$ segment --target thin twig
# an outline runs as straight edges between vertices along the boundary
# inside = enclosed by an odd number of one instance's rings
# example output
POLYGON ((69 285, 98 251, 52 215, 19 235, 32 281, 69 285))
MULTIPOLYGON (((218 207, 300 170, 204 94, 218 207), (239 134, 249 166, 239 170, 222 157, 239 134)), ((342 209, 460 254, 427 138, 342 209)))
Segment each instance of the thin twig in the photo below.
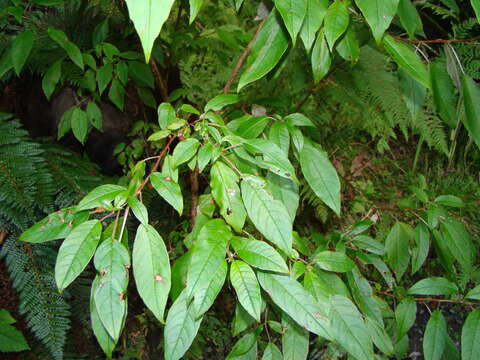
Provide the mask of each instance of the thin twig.
POLYGON ((119 240, 121 243, 122 239, 126 224, 130 209, 130 205, 129 207, 128 205, 124 213, 124 217, 121 230, 120 233, 119 240))
POLYGON ((191 191, 191 217, 190 221, 192 229, 194 227, 197 214, 198 197, 199 187, 199 183, 198 179, 199 175, 199 170, 198 166, 190 173, 191 191))
POLYGON ((259 23, 256 32, 254 36, 247 46, 237 62, 237 63, 233 71, 228 79, 223 91, 224 94, 228 94, 232 85, 239 73, 250 52, 252 47, 255 42, 262 27, 266 20, 266 18, 259 23))
POLYGON ((168 97, 168 92, 167 85, 163 78, 155 61, 152 56, 150 62, 150 66, 155 76, 156 83, 159 88, 164 101, 167 101, 168 97))
POLYGON ((476 41, 480 39, 480 36, 474 37, 475 38, 461 39, 455 39, 457 38, 451 39, 439 39, 421 40, 409 39, 399 36, 394 36, 395 39, 406 42, 423 44, 434 43, 442 43, 463 42, 472 42, 476 41))

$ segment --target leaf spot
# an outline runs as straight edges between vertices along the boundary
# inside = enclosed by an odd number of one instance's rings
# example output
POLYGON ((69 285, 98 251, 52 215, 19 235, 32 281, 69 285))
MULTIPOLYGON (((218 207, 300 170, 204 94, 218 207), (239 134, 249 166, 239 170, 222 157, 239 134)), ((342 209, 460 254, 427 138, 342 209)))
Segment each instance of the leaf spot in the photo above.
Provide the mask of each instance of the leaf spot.
POLYGON ((162 283, 164 282, 164 278, 159 274, 156 274, 154 277, 155 281, 158 282, 162 283))

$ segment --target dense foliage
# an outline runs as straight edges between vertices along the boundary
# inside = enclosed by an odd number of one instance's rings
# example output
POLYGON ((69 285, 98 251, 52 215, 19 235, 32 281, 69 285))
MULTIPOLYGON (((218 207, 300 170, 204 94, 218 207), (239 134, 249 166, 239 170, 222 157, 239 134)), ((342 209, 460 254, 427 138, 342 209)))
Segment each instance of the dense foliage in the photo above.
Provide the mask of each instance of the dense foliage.
POLYGON ((0 352, 24 351, 25 358, 97 358, 140 359, 155 358, 300 359, 315 358, 371 360, 420 356, 428 360, 474 360, 480 350, 480 301, 478 185, 480 134, 480 0, 278 0, 272 1, 236 0, 71 0, 0 0, 0 82, 5 99, 10 92, 18 101, 2 101, 0 109, 15 113, 35 138, 31 138, 14 115, 0 112, 0 253, 18 296, 17 308, 0 309, 0 352), (112 147, 123 174, 109 179, 89 160, 56 143, 85 152, 102 167, 112 147), (24 317, 23 337, 10 313, 24 317), (44 106, 40 112, 34 107, 32 93, 44 106), (34 94, 36 80, 42 92, 34 94))

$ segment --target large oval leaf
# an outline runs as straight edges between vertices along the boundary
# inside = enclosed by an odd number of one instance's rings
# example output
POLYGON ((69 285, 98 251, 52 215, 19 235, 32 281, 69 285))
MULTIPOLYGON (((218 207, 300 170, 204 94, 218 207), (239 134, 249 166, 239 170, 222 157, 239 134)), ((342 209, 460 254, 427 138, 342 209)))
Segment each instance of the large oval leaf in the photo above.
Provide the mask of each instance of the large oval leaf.
POLYGON ((318 266, 323 269, 328 271, 339 272, 347 272, 351 270, 355 265, 353 261, 349 257, 343 253, 330 251, 324 251, 315 255, 313 259, 318 266))
POLYGON ((123 325, 123 319, 126 315, 127 310, 126 293, 128 282, 128 269, 130 265, 129 253, 123 244, 115 240, 105 239, 98 248, 94 258, 95 267, 99 273, 100 279, 100 283, 97 290, 94 295, 94 300, 98 314, 103 325, 110 336, 114 339, 118 339, 123 325))
POLYGON ((34 40, 34 35, 31 30, 27 30, 17 35, 13 41, 12 46, 11 52, 12 60, 16 74, 19 75, 32 49, 34 40))
POLYGON ((101 236, 102 226, 98 220, 90 220, 76 227, 63 242, 58 252, 55 268, 55 278, 58 289, 61 292, 83 271, 90 261, 94 254, 101 236))
POLYGON ((330 51, 328 47, 327 41, 324 32, 323 28, 318 34, 311 56, 312 70, 315 83, 320 82, 329 72, 332 60, 332 56, 330 51))
POLYGON ((195 317, 197 318, 204 314, 211 307, 221 290, 225 282, 228 270, 228 266, 226 261, 224 258, 219 264, 216 269, 212 269, 211 280, 208 284, 208 286, 199 287, 195 293, 193 302, 195 311, 195 317))
POLYGON ((462 118, 465 126, 467 129, 470 135, 479 148, 480 146, 480 89, 473 79, 466 75, 462 75, 461 79, 465 110, 465 117, 462 118))
POLYGON ((377 42, 380 42, 383 35, 390 25, 391 22, 397 11, 399 0, 355 0, 355 2, 363 14, 372 31, 374 37, 377 42))
POLYGON ((300 162, 303 174, 309 185, 318 197, 338 215, 340 214, 340 181, 337 172, 329 160, 325 152, 320 151, 313 145, 307 142, 306 142, 300 154, 300 162))
POLYGON ((195 154, 200 144, 198 140, 194 138, 190 138, 185 140, 184 140, 177 144, 173 152, 172 157, 172 167, 175 168, 184 163, 189 161, 195 154))
POLYGON ((307 51, 308 52, 311 48, 322 23, 328 8, 328 0, 307 0, 307 9, 306 14, 300 33, 300 37, 302 40, 307 51))
POLYGON ((427 324, 423 340, 423 348, 425 360, 441 360, 445 347, 446 339, 447 335, 446 322, 441 312, 437 310, 433 312, 427 324))
POLYGON ((158 36, 164 23, 168 17, 173 4, 174 0, 153 1, 149 0, 126 0, 130 18, 134 24, 136 30, 140 38, 144 51, 147 64, 150 58, 151 51, 155 40, 158 36))
POLYGON ((331 331, 329 327, 328 319, 324 311, 312 296, 295 280, 287 275, 282 275, 257 271, 257 277, 261 286, 272 299, 274 303, 278 306, 302 327, 310 331, 327 339, 332 339, 331 331))
POLYGON ((272 11, 263 26, 252 48, 251 53, 247 60, 246 68, 240 78, 237 91, 239 91, 248 84, 261 78, 269 72, 276 66, 288 47, 288 37, 279 21, 277 11, 272 11))
POLYGON ((430 278, 423 279, 414 284, 408 291, 409 294, 424 295, 445 295, 445 296, 454 294, 458 292, 458 288, 456 284, 442 277, 428 277, 430 278))
POLYGON ((188 299, 184 290, 177 299, 169 310, 164 331, 165 357, 166 360, 177 360, 181 358, 190 347, 198 331, 202 320, 202 318, 197 320, 194 315, 194 311, 193 304, 188 299))
POLYGON ((397 222, 391 230, 385 242, 385 247, 387 255, 387 261, 393 270, 398 280, 400 280, 408 267, 410 256, 408 252, 409 244, 412 233, 412 231, 409 225, 399 222, 397 222))
POLYGON ((241 198, 240 189, 237 183, 239 179, 236 173, 229 167, 222 162, 218 161, 214 163, 211 169, 211 185, 213 197, 220 208, 220 213, 224 218, 237 232, 241 232, 245 223, 246 215, 245 209, 241 198))
POLYGON ((395 308, 396 329, 397 339, 403 338, 414 324, 416 319, 417 306, 415 301, 412 297, 408 297, 400 302, 400 304, 395 308))
POLYGON ((362 318, 361 314, 353 303, 348 298, 341 296, 334 296, 331 298, 330 317, 331 325, 336 341, 357 359, 367 360, 374 358, 372 341, 367 328, 362 318))
POLYGON ((349 24, 349 15, 348 8, 349 2, 341 0, 335 0, 328 8, 327 12, 325 16, 324 21, 325 36, 329 46, 331 50, 333 50, 335 43, 347 29, 349 24))
POLYGON ((285 25, 292 39, 293 46, 295 45, 297 36, 301 28, 305 18, 307 9, 307 0, 275 0, 275 7, 279 12, 283 19, 285 25))
POLYGON ((257 281, 255 274, 248 264, 238 260, 236 260, 231 263, 230 270, 230 279, 235 290, 240 303, 247 312, 258 321, 260 321, 260 314, 262 301, 261 296, 260 287, 257 281))
POLYGON ((464 324, 462 329, 461 340, 462 360, 477 360, 480 352, 480 309, 476 309, 469 314, 464 324))
POLYGON ((169 176, 157 172, 152 174, 150 178, 152 185, 161 197, 166 201, 181 215, 183 211, 183 198, 180 186, 169 176))
POLYGON ((98 207, 107 206, 114 200, 117 195, 126 190, 126 188, 122 186, 110 184, 105 184, 107 185, 102 185, 94 189, 82 199, 76 208, 76 211, 86 210, 98 207))
POLYGON ((168 253, 162 238, 152 226, 142 224, 138 227, 132 253, 133 270, 136 286, 140 296, 144 302, 157 318, 159 321, 163 322, 163 316, 171 284, 171 274, 168 253))
POLYGON ((280 202, 274 199, 265 189, 265 183, 261 178, 251 177, 242 181, 241 186, 243 201, 249 217, 257 229, 269 240, 274 243, 289 256, 291 252, 292 242, 292 222, 289 214, 284 205, 280 202))
POLYGON ((277 272, 288 273, 289 271, 288 267, 279 253, 272 247, 265 242, 261 241, 237 237, 232 237, 231 243, 239 257, 250 265, 263 270, 277 272))

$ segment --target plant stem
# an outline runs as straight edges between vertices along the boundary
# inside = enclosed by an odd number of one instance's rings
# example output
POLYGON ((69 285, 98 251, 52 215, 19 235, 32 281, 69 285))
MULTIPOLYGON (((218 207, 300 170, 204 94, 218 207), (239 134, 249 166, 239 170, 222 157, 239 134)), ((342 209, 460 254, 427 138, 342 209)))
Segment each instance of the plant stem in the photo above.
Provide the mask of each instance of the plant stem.
POLYGON ((412 172, 414 172, 417 166, 418 161, 421 150, 422 144, 423 146, 423 140, 424 142, 423 136, 421 136, 417 145, 417 147, 413 164, 412 168, 412 172))

